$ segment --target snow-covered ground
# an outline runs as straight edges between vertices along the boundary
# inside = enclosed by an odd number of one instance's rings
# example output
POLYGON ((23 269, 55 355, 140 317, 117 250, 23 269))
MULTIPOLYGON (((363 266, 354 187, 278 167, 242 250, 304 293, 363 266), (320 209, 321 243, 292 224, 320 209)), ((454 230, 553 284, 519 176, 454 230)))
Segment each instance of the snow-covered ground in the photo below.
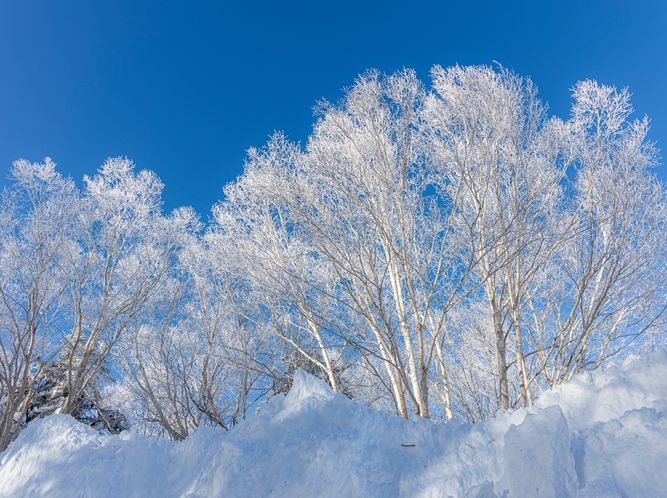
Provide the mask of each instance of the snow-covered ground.
POLYGON ((409 497, 667 497, 667 353, 657 352, 641 358, 632 358, 593 373, 582 374, 555 390, 544 394, 533 408, 503 413, 488 422, 472 425, 455 421, 439 424, 423 421, 407 421, 369 408, 332 393, 325 383, 299 371, 288 395, 274 397, 255 414, 229 432, 205 427, 183 442, 157 440, 127 432, 117 436, 104 436, 64 415, 33 421, 0 458, 0 497, 48 496, 53 497, 262 497, 266 496, 409 497))

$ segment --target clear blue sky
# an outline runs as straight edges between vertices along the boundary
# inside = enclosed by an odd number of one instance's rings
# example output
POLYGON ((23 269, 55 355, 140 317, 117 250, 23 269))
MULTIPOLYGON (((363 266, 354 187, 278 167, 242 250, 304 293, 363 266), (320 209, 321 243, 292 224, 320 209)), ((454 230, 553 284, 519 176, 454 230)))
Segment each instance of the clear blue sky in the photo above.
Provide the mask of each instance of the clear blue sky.
MULTIPOLYGON (((428 84, 431 65, 492 64, 494 60, 534 80, 554 113, 566 118, 569 112, 569 90, 578 80, 588 78, 630 89, 638 117, 646 114, 653 120, 650 138, 667 152, 667 1, 659 0, 458 1, 250 1, 69 0, 65 1, 3 0, 0 5, 0 184, 4 184, 11 162, 19 157, 39 162, 47 155, 80 184, 83 174, 94 174, 106 157, 123 155, 133 159, 139 168, 155 170, 165 184, 165 209, 191 204, 206 218, 213 203, 222 196, 221 187, 241 174, 246 148, 263 145, 274 130, 283 130, 292 139, 305 141, 313 123, 312 108, 318 99, 337 100, 358 74, 371 67, 388 73, 409 66, 428 84)), ((667 167, 657 171, 664 179, 667 167)))

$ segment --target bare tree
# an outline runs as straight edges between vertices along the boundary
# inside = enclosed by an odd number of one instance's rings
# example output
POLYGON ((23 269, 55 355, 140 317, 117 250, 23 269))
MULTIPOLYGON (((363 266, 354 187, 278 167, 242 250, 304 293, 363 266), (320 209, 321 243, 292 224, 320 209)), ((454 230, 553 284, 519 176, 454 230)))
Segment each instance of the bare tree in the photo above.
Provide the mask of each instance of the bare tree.
POLYGON ((546 386, 551 387, 570 377, 580 369, 595 368, 606 359, 633 345, 639 349, 650 333, 664 330, 666 263, 665 229, 666 211, 664 187, 649 170, 657 163, 657 152, 653 144, 646 141, 648 119, 629 121, 628 117, 632 112, 627 91, 586 81, 575 86, 572 122, 576 130, 577 174, 570 193, 571 210, 581 212, 566 244, 562 245, 552 259, 549 272, 543 275, 544 288, 540 299, 535 299, 530 306, 530 325, 537 333, 533 335, 540 360, 539 372, 543 375, 546 386))
POLYGON ((36 380, 41 374, 45 364, 57 355, 62 345, 58 338, 62 332, 62 298, 67 289, 66 275, 63 271, 63 261, 70 244, 69 235, 76 220, 78 193, 70 180, 62 178, 55 170, 55 164, 47 158, 43 164, 15 161, 11 172, 12 186, 3 193, 0 230, 0 383, 0 451, 4 450, 26 422, 33 398, 36 380))

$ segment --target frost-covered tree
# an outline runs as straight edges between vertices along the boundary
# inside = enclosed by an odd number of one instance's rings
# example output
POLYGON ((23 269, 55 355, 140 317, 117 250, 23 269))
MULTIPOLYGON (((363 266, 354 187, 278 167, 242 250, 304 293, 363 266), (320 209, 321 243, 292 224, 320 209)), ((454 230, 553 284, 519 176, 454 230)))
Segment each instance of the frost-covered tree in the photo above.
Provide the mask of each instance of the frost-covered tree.
MULTIPOLYGON (((69 381, 71 366, 69 360, 71 354, 65 350, 69 346, 65 346, 56 359, 44 362, 34 380, 34 384, 26 417, 26 422, 53 414, 61 411, 64 402, 69 396, 69 381)), ((88 382, 84 390, 80 392, 78 397, 73 403, 69 413, 77 420, 86 424, 102 432, 117 434, 130 428, 126 416, 116 407, 111 407, 102 390, 103 385, 113 383, 108 367, 103 367, 97 371, 97 377, 88 382)))
MULTIPOLYGON (((244 176, 225 190, 226 202, 215 207, 216 226, 210 240, 214 245, 226 247, 227 253, 236 253, 235 265, 232 270, 254 296, 253 300, 259 304, 251 313, 253 322, 272 330, 290 353, 286 357, 300 358, 313 366, 308 370, 319 371, 335 392, 339 391, 338 386, 349 346, 339 328, 349 326, 349 320, 342 320, 335 309, 336 301, 332 296, 336 291, 337 280, 326 260, 321 259, 288 204, 284 202, 286 190, 278 194, 282 184, 289 189, 294 169, 290 166, 298 163, 302 153, 279 136, 275 136, 265 151, 251 151, 244 176)), ((286 365, 286 370, 294 371, 293 367, 286 365)))
POLYGON ((62 304, 71 328, 65 339, 68 368, 68 393, 63 402, 62 413, 70 413, 80 396, 109 360, 116 343, 129 326, 140 320, 143 307, 153 294, 165 291, 162 286, 184 230, 184 224, 179 222, 179 214, 171 218, 162 216, 161 207, 162 184, 154 173, 146 171, 135 173, 133 164, 127 159, 117 158, 108 160, 94 177, 84 177, 84 189, 79 202, 78 229, 68 248, 66 264, 68 289, 62 304))
POLYGON ((572 161, 568 145, 569 126, 556 118, 547 121, 545 107, 537 98, 537 92, 531 81, 521 78, 506 70, 497 72, 487 67, 457 67, 445 70, 437 66, 433 71, 435 93, 428 101, 426 119, 433 149, 440 159, 443 169, 441 189, 451 188, 452 183, 462 185, 459 201, 454 208, 458 228, 466 234, 468 247, 478 263, 475 267, 475 277, 484 290, 484 297, 495 335, 499 406, 505 410, 509 405, 508 372, 509 363, 507 343, 514 334, 516 364, 520 381, 520 399, 524 404, 530 401, 529 378, 523 349, 522 310, 530 296, 534 277, 573 226, 562 214, 562 185, 572 161))
POLYGON ((536 366, 546 386, 551 387, 570 377, 579 370, 597 367, 606 359, 631 346, 642 347, 642 342, 657 332, 664 334, 666 298, 665 291, 667 246, 665 240, 666 207, 664 187, 649 169, 658 163, 655 145, 646 140, 648 119, 629 121, 632 110, 627 91, 586 81, 575 85, 571 123, 575 131, 576 176, 571 185, 567 202, 577 224, 569 228, 567 241, 558 248, 543 273, 541 294, 531 301, 526 324, 538 360, 536 366))
POLYGON ((64 269, 67 251, 71 242, 71 233, 75 224, 79 195, 72 181, 64 178, 55 171, 55 164, 48 159, 40 164, 22 160, 14 162, 10 177, 13 183, 3 193, 0 211, 0 452, 16 436, 25 423, 35 390, 35 382, 42 375, 45 365, 57 356, 63 345, 56 337, 63 332, 63 298, 67 290, 67 275, 64 269))
POLYGON ((162 215, 160 197, 162 185, 154 174, 145 171, 136 173, 130 160, 109 159, 94 178, 84 178, 84 191, 78 191, 71 180, 62 179, 49 159, 42 165, 17 160, 12 171, 13 185, 4 193, 2 205, 3 224, 0 277, 3 301, 2 370, 2 446, 6 444, 30 418, 49 413, 90 414, 90 403, 96 404, 100 415, 103 407, 99 400, 99 384, 111 379, 107 374, 115 346, 130 325, 141 321, 143 307, 150 297, 162 291, 163 278, 171 264, 183 230, 182 225, 162 215))

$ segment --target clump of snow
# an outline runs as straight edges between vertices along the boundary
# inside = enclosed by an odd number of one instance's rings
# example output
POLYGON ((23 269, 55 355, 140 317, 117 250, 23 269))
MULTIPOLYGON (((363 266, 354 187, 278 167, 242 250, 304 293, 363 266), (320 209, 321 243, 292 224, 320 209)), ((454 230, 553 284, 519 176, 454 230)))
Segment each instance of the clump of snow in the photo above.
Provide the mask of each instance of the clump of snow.
POLYGON ((332 393, 326 383, 299 370, 289 394, 272 398, 255 414, 229 432, 205 427, 183 442, 158 440, 126 432, 118 436, 104 436, 67 416, 57 415, 32 422, 0 457, 0 496, 99 497, 185 497, 246 496, 479 497, 644 497, 667 496, 667 376, 667 353, 658 352, 577 376, 558 388, 543 395, 534 407, 503 413, 485 423, 467 424, 458 421, 436 424, 426 421, 407 421, 369 408, 332 393))
POLYGON ((542 395, 537 406, 560 405, 572 430, 587 428, 596 422, 604 422, 618 418, 628 411, 646 407, 653 407, 667 400, 667 352, 657 351, 645 357, 630 356, 623 363, 614 362, 604 369, 577 375, 570 381, 542 395))
POLYGON ((504 464, 504 474, 499 487, 512 490, 514 495, 525 497, 532 496, 555 497, 574 496, 577 486, 573 455, 570 451, 570 433, 566 419, 558 406, 553 406, 527 415, 520 425, 511 425, 505 434, 503 454, 504 464))

